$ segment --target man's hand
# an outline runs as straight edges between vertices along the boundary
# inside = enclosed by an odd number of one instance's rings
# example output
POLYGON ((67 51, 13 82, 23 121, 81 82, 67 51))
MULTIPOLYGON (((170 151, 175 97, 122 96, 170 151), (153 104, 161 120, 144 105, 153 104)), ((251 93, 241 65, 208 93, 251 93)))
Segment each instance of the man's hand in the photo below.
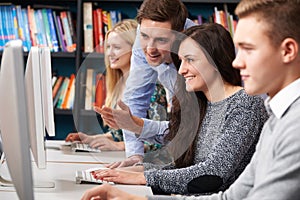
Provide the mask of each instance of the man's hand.
POLYGON ((66 138, 65 141, 68 142, 81 141, 83 143, 88 143, 93 140, 93 136, 91 136, 81 132, 77 132, 79 133, 69 133, 66 138))
POLYGON ((133 166, 135 164, 139 162, 142 162, 143 161, 143 157, 139 155, 135 155, 130 157, 122 161, 112 163, 108 165, 105 166, 111 169, 123 167, 133 166))
POLYGON ((81 200, 147 200, 147 198, 145 197, 141 197, 129 194, 112 186, 108 184, 104 184, 93 188, 86 191, 82 197, 81 200))
MULTIPOLYGON (((90 146, 94 148, 97 148, 101 150, 119 151, 121 151, 125 150, 125 146, 124 142, 116 142, 112 140, 107 137, 103 136, 105 137, 96 137, 89 143, 89 147, 90 146)), ((101 136, 100 134, 99 136, 101 136)))
POLYGON ((118 100, 118 105, 121 109, 113 109, 105 106, 101 108, 94 106, 94 110, 101 115, 102 118, 105 123, 110 127, 114 129, 124 129, 139 134, 141 133, 143 128, 144 122, 142 119, 132 115, 130 110, 129 107, 120 100, 119 102, 118 100))

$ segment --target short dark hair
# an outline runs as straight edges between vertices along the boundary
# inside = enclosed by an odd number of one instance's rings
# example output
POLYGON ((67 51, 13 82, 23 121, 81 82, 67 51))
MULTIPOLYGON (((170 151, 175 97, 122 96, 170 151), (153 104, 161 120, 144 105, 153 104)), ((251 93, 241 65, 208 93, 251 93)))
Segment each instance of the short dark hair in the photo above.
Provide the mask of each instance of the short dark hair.
POLYGON ((184 25, 187 17, 188 17, 188 11, 185 5, 179 0, 144 0, 137 14, 137 20, 140 25, 143 19, 149 19, 153 21, 164 22, 170 21, 172 30, 178 31, 182 31, 184 29, 184 25))
POLYGON ((266 34, 269 38, 272 44, 276 47, 286 38, 291 38, 295 39, 300 44, 300 0, 255 0, 257 1, 249 0, 242 0, 236 8, 235 13, 239 18, 243 18, 250 15, 254 15, 259 20, 265 22, 266 26, 266 34))

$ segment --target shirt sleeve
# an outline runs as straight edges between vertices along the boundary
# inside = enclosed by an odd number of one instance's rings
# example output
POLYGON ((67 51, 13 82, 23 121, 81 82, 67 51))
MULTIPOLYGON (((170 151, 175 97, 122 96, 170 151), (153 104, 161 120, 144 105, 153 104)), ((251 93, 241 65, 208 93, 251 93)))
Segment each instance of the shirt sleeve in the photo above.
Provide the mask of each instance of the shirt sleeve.
MULTIPOLYGON (((123 95, 123 100, 125 104, 129 107, 133 115, 140 117, 146 117, 147 113, 147 109, 149 108, 150 100, 151 96, 154 91, 157 78, 157 72, 150 67, 147 62, 143 51, 140 47, 139 36, 137 36, 134 45, 132 52, 131 61, 130 73, 126 82, 126 86, 123 95)), ((124 138, 126 155, 128 157, 135 155, 144 155, 144 147, 143 142, 137 140, 135 134, 127 130, 123 130, 123 134, 124 138)), ((139 35, 139 26, 137 30, 137 35, 139 35)))
POLYGON ((168 130, 167 130, 169 122, 167 121, 156 121, 147 119, 143 119, 144 121, 144 126, 142 130, 142 133, 138 136, 137 136, 139 141, 145 141, 149 142, 154 143, 164 144, 164 136, 168 134, 168 130))

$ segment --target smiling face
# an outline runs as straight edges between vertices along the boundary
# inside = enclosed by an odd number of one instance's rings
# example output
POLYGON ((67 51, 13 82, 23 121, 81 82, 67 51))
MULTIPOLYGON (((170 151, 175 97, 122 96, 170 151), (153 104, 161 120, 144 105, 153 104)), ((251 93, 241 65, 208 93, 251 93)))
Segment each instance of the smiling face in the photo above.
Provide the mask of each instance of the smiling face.
POLYGON ((106 45, 106 54, 108 57, 109 63, 111 68, 114 69, 120 69, 123 73, 128 71, 130 67, 131 47, 131 45, 122 38, 119 34, 115 32, 111 32, 108 36, 106 45))
POLYGON ((145 54, 147 62, 152 66, 157 66, 165 62, 169 64, 172 60, 170 54, 170 50, 175 37, 172 30, 171 29, 171 23, 169 22, 160 22, 154 21, 147 19, 143 19, 141 23, 140 30, 140 36, 141 46, 145 54))
POLYGON ((270 96, 274 96, 278 91, 282 89, 283 85, 282 75, 285 71, 282 64, 281 55, 281 51, 280 47, 276 48, 272 45, 269 39, 266 34, 266 30, 267 26, 263 20, 257 20, 255 16, 250 15, 239 20, 236 31, 234 37, 234 41, 238 50, 235 60, 233 62, 233 67, 240 69, 240 73, 244 82, 244 86, 247 93, 253 95, 258 94, 269 93, 270 96))
POLYGON ((181 60, 181 64, 178 73, 184 77, 186 81, 186 91, 202 91, 207 94, 209 86, 217 79, 218 74, 216 69, 209 62, 203 51, 200 47, 197 42, 190 38, 186 38, 180 45, 178 53, 179 57, 181 60))

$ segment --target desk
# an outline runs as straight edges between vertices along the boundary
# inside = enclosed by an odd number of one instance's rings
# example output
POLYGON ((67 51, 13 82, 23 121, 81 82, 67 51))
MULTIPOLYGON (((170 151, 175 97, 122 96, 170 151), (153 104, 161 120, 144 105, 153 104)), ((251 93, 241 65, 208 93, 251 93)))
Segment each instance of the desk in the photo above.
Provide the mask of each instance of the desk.
MULTIPOLYGON (((33 180, 37 182, 43 181, 48 182, 55 182, 55 188, 35 188, 35 200, 47 200, 58 199, 67 200, 71 199, 73 200, 80 199, 84 192, 88 189, 96 186, 89 184, 75 184, 75 170, 83 170, 97 167, 97 166, 101 167, 101 164, 96 163, 92 163, 89 159, 84 160, 89 162, 80 162, 75 158, 77 153, 75 154, 65 154, 62 158, 67 158, 67 162, 64 163, 62 160, 61 153, 57 150, 51 149, 52 153, 46 155, 54 156, 55 152, 57 153, 56 159, 51 158, 52 161, 47 162, 47 169, 38 169, 33 161, 32 166, 33 180), (75 159, 76 162, 72 163, 72 159, 75 159)), ((124 185, 116 184, 115 187, 130 193, 139 195, 143 196, 152 194, 151 188, 146 186, 124 185)), ((13 187, 0 187, 0 199, 6 199, 13 200, 18 199, 13 187)), ((8 169, 4 164, 0 171, 1 175, 5 177, 9 177, 8 169)), ((110 152, 115 159, 121 158, 121 153, 114 156, 114 152, 110 152)), ((110 159, 106 160, 102 157, 100 161, 106 163, 111 161, 110 159)), ((89 157, 88 153, 87 155, 79 155, 85 157, 89 157)))

